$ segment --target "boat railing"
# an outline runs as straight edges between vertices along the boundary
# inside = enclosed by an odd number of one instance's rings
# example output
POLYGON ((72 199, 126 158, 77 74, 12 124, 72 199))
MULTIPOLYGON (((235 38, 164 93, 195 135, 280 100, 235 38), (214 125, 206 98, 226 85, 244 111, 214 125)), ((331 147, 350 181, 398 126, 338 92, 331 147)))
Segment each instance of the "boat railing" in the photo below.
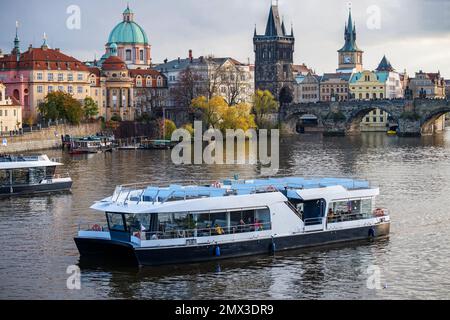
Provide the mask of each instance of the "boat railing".
POLYGON ((109 232, 109 230, 108 226, 101 223, 89 222, 80 221, 78 224, 78 231, 84 231, 103 232, 109 232))
POLYGON ((262 223, 228 226, 225 227, 219 226, 211 228, 191 229, 181 230, 170 230, 154 232, 141 232, 137 231, 132 234, 135 237, 143 241, 178 239, 191 238, 206 237, 227 235, 266 231, 272 229, 272 223, 262 223))
POLYGON ((328 223, 335 223, 352 221, 368 219, 376 218, 385 217, 389 216, 389 212, 387 209, 383 209, 379 208, 380 209, 376 209, 372 212, 368 213, 344 213, 334 214, 327 217, 327 219, 328 223))

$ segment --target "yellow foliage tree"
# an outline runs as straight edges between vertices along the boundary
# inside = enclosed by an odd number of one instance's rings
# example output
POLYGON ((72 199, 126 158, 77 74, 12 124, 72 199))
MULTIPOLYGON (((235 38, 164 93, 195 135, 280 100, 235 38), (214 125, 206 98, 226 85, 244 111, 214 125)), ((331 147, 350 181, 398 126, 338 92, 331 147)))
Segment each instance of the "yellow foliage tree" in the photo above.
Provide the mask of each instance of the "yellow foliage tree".
POLYGON ((245 103, 229 106, 222 97, 215 96, 209 100, 205 97, 201 97, 197 98, 192 101, 192 106, 201 110, 205 124, 209 127, 222 130, 224 133, 226 129, 241 129, 245 131, 251 128, 256 128, 254 116, 251 112, 251 106, 245 103))
POLYGON ((201 110, 203 115, 203 119, 207 127, 211 127, 217 129, 219 128, 219 124, 221 120, 223 114, 228 107, 227 103, 225 101, 222 97, 216 96, 209 100, 203 96, 198 97, 192 100, 192 107, 201 110))
POLYGON ((256 123, 259 127, 264 127, 267 115, 271 113, 277 112, 279 108, 279 105, 270 91, 266 90, 265 91, 257 90, 253 97, 253 106, 252 110, 255 115, 255 119, 256 123))

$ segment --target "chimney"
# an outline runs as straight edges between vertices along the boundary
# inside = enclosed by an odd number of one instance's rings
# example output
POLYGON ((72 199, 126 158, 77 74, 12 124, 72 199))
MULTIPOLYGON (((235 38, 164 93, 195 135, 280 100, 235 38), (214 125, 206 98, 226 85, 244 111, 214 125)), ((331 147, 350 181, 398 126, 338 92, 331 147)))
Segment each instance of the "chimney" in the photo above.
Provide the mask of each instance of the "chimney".
POLYGON ((189 51, 189 59, 192 64, 193 61, 193 52, 191 48, 189 51))
POLYGON ((178 63, 181 63, 181 59, 182 58, 178 57, 178 63))
POLYGON ((60 48, 55 48, 55 50, 56 52, 60 52, 60 48))

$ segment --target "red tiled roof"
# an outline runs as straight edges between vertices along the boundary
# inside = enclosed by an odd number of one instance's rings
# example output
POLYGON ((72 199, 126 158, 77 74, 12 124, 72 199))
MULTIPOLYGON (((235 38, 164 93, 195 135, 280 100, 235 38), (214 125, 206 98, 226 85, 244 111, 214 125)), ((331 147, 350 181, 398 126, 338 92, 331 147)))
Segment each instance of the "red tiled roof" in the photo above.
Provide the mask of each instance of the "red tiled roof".
POLYGON ((63 70, 84 71, 88 71, 88 67, 78 60, 70 56, 64 54, 57 49, 31 48, 21 54, 18 62, 16 55, 11 54, 0 58, 0 70, 5 69, 37 70, 63 70))
POLYGON ((131 77, 135 77, 139 75, 143 76, 141 77, 151 76, 155 78, 159 76, 163 76, 159 71, 152 69, 132 69, 134 70, 130 70, 130 75, 131 77))
POLYGON ((102 67, 103 70, 116 70, 120 71, 123 70, 127 70, 127 67, 125 63, 120 57, 116 56, 110 56, 103 62, 102 67))

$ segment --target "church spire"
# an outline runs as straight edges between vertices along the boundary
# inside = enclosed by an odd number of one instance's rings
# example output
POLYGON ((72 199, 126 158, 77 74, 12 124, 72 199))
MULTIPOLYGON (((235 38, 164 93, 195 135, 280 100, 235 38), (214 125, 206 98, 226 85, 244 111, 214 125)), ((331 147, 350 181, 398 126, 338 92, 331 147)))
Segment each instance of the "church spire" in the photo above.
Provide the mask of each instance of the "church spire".
POLYGON ((361 51, 358 47, 356 43, 356 25, 353 20, 352 15, 351 7, 349 7, 349 12, 348 21, 345 27, 345 44, 343 48, 338 51, 343 52, 348 52, 361 51))
POLYGON ((19 22, 17 20, 16 22, 16 31, 14 41, 14 47, 12 53, 18 55, 19 57, 20 53, 20 41, 18 35, 19 22))

